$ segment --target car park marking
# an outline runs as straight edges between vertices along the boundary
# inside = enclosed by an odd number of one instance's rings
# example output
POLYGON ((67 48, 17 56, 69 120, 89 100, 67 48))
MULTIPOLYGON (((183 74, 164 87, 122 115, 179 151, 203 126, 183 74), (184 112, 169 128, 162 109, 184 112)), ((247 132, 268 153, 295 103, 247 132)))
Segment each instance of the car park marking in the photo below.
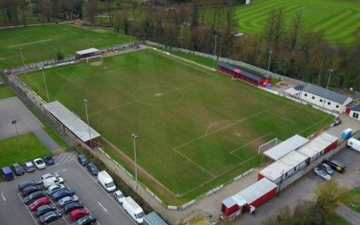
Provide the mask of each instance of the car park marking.
POLYGON ((107 213, 108 213, 108 210, 99 202, 98 201, 99 206, 107 213))
MULTIPOLYGON (((113 201, 118 208, 124 212, 124 213, 130 220, 131 221, 135 224, 136 224, 136 223, 130 215, 126 212, 125 211, 119 204, 119 203, 115 201, 113 197, 108 193, 107 193, 101 185, 85 170, 83 166, 82 166, 77 162, 76 164, 93 180, 99 187, 100 185, 100 189, 104 192, 105 192, 107 196, 112 200, 110 201, 113 201)), ((74 161, 76 161, 75 159, 74 161)))
POLYGON ((64 169, 56 171, 55 172, 55 173, 66 172, 67 170, 68 169, 64 169))
POLYGON ((24 205, 27 210, 35 223, 37 225, 38 223, 31 212, 28 208, 28 206, 24 203, 22 198, 21 197, 20 193, 18 193, 19 199, 20 197, 21 203, 22 201, 24 205))
POLYGON ((1 195, 2 197, 5 202, 6 202, 6 199, 4 195, 4 192, 2 190, 1 195))

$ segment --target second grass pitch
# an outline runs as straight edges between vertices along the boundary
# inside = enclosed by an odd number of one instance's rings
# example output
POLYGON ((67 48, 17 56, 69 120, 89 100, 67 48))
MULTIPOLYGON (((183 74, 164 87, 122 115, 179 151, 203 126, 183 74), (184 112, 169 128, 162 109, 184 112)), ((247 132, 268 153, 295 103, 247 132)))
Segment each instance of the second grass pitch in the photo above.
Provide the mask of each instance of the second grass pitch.
MULTIPOLYGON (((180 204, 202 194, 211 189, 260 164, 262 158, 257 155, 258 146, 276 137, 283 140, 297 133, 306 136, 332 122, 332 117, 311 108, 271 94, 237 80, 232 80, 225 76, 175 59, 168 55, 154 50, 147 49, 103 59, 102 63, 82 63, 46 70, 45 72, 51 100, 58 100, 86 121, 83 99, 88 99, 90 124, 106 138, 133 159, 133 141, 131 134, 135 132, 139 137, 137 141, 138 164, 166 187, 171 194, 179 200, 180 204)), ((21 78, 42 95, 45 96, 43 79, 41 71, 28 74, 29 79, 21 78)), ((161 195, 152 184, 147 183, 154 192, 161 195)), ((131 164, 127 168, 134 168, 131 164)))

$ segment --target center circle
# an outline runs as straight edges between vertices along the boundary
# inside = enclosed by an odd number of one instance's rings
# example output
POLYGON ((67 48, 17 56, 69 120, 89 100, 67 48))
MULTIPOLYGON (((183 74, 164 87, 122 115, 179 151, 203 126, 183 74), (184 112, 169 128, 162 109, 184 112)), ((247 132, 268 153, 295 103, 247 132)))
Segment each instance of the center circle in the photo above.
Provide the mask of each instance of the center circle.
POLYGON ((140 103, 148 105, 168 105, 176 103, 182 100, 183 96, 183 94, 181 90, 175 87, 171 86, 165 86, 160 85, 156 86, 148 86, 137 89, 133 94, 134 100, 140 103))

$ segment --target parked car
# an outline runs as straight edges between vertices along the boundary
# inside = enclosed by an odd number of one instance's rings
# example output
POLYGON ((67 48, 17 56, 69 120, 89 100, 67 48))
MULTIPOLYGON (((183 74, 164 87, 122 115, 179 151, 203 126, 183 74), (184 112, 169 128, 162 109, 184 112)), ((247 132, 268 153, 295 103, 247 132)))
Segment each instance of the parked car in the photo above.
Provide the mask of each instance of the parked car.
POLYGON ((49 204, 41 206, 36 210, 36 216, 39 217, 43 215, 48 212, 56 210, 56 206, 52 204, 49 204))
POLYGON ((51 177, 60 177, 60 175, 59 174, 54 172, 55 173, 47 173, 42 175, 41 178, 43 180, 44 180, 51 177))
POLYGON ((43 158, 43 159, 46 164, 46 165, 51 166, 49 165, 54 165, 55 163, 54 159, 50 156, 47 156, 43 158))
POLYGON ((47 188, 52 185, 56 184, 60 184, 64 183, 64 179, 60 177, 50 177, 46 179, 45 179, 42 181, 43 183, 44 188, 47 188))
POLYGON ((51 203, 49 199, 46 197, 42 197, 36 200, 32 203, 29 205, 29 209, 32 211, 34 211, 38 208, 44 205, 50 204, 51 203))
POLYGON ((65 187, 65 185, 61 184, 55 184, 50 186, 46 189, 46 193, 49 195, 50 195, 61 189, 64 189, 65 187))
POLYGON ((38 158, 33 161, 35 165, 36 168, 40 170, 43 169, 47 168, 46 167, 46 165, 43 159, 39 158, 38 158))
POLYGON ((9 181, 14 179, 14 176, 12 170, 11 171, 10 167, 3 167, 2 170, 2 176, 5 181, 9 181))
POLYGON ((67 196, 63 198, 61 198, 58 202, 61 207, 63 207, 67 204, 74 202, 78 202, 80 201, 77 195, 72 195, 74 196, 67 196))
POLYGON ((74 221, 79 219, 90 214, 87 208, 82 208, 84 209, 76 209, 70 212, 70 219, 74 221))
POLYGON ((87 158, 83 155, 79 155, 77 158, 79 163, 84 166, 84 165, 88 164, 88 162, 87 158))
POLYGON ((57 210, 53 211, 51 211, 44 214, 45 215, 40 216, 39 221, 42 224, 47 224, 57 220, 61 218, 62 217, 61 213, 57 210))
POLYGON ((73 196, 75 193, 75 191, 71 189, 61 189, 59 190, 53 194, 51 195, 53 200, 57 201, 64 197, 69 196, 73 196))
POLYGON ((122 205, 123 202, 125 198, 124 194, 119 190, 116 190, 113 194, 116 200, 122 205))
POLYGON ((21 191, 26 188, 31 186, 35 186, 40 184, 43 182, 32 180, 28 180, 30 181, 26 181, 19 183, 18 187, 19 191, 21 191))
POLYGON ((318 167, 323 170, 324 170, 330 175, 332 175, 334 171, 333 170, 328 164, 324 163, 323 163, 318 167))
POLYGON ((14 173, 18 176, 24 175, 25 173, 24 168, 20 165, 18 163, 14 163, 16 164, 13 164, 13 169, 14 173))
POLYGON ((36 170, 36 169, 33 163, 29 161, 29 162, 24 163, 24 168, 27 173, 35 172, 36 170))
POLYGON ((319 167, 315 167, 314 170, 315 174, 322 178, 326 180, 331 180, 331 176, 324 170, 320 169, 319 167))
POLYGON ((93 225, 97 224, 97 222, 96 217, 95 219, 92 215, 89 215, 85 216, 79 219, 71 225, 93 225))
POLYGON ((79 202, 75 202, 67 204, 64 207, 64 211, 67 215, 68 214, 72 211, 77 209, 81 209, 85 208, 83 204, 79 202))
POLYGON ((323 161, 335 170, 341 173, 345 172, 346 168, 346 165, 343 163, 337 160, 332 160, 328 159, 328 160, 323 161))
POLYGON ((46 196, 44 192, 42 191, 37 191, 33 193, 23 199, 24 203, 27 205, 31 204, 31 203, 40 198, 46 196))
POLYGON ((43 188, 39 185, 34 185, 36 186, 30 186, 26 188, 25 187, 22 191, 22 195, 25 197, 37 191, 41 191, 42 189, 43 188))
POLYGON ((86 165, 86 166, 88 170, 89 170, 92 175, 97 176, 99 172, 98 167, 97 169, 96 165, 91 162, 86 165))

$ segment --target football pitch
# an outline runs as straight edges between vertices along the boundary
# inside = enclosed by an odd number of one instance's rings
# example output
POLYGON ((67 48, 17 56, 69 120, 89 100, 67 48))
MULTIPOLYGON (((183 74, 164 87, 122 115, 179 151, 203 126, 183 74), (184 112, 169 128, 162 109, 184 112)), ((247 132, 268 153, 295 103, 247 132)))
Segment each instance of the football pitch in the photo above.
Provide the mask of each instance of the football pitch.
MULTIPOLYGON (((260 165, 262 157, 257 154, 259 146, 276 137, 283 140, 295 134, 307 136, 332 122, 332 117, 306 106, 266 92, 237 80, 233 80, 219 73, 199 67, 152 49, 146 49, 105 58, 101 61, 85 62, 45 70, 46 78, 51 100, 58 100, 85 120, 84 97, 88 100, 90 123, 101 135, 132 159, 133 155, 133 144, 132 133, 137 133, 137 159, 140 166, 159 182, 160 186, 148 180, 143 174, 139 179, 168 203, 180 204, 200 195, 250 169, 260 165)), ((38 71, 24 75, 20 78, 41 95, 45 96, 42 73, 38 71)), ((133 163, 124 167, 132 169, 133 163)), ((111 155, 116 155, 112 150, 111 155)))
POLYGON ((12 68, 23 65, 20 48, 22 50, 25 64, 43 61, 43 60, 54 59, 57 57, 57 52, 60 51, 66 56, 70 55, 74 55, 76 51, 92 47, 102 48, 131 42, 136 40, 130 36, 127 36, 114 33, 112 30, 88 30, 65 24, 58 25, 54 24, 55 25, 31 26, 24 28, 10 29, 0 30, 0 69, 12 68))
POLYGON ((294 15, 299 11, 302 15, 302 31, 324 31, 325 37, 329 41, 334 42, 339 41, 343 43, 350 44, 355 40, 353 34, 360 25, 360 1, 342 0, 289 0, 285 1, 281 0, 253 0, 250 5, 237 7, 235 12, 239 30, 246 33, 263 33, 270 11, 278 7, 284 7, 286 25, 290 28, 294 15))

